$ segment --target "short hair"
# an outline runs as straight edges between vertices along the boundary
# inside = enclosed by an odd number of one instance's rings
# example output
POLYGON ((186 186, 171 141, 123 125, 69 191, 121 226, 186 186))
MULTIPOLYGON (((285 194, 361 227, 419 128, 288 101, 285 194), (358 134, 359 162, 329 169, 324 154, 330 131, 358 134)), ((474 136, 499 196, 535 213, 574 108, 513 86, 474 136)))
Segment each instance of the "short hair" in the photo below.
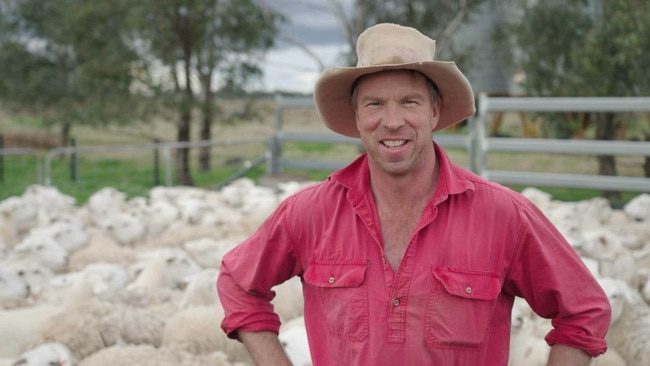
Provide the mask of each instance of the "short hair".
MULTIPOLYGON (((428 77, 419 71, 415 70, 406 70, 411 72, 412 75, 420 74, 424 77, 426 85, 430 95, 432 105, 435 105, 441 97, 439 90, 436 84, 428 77)), ((356 112, 357 108, 357 94, 358 84, 361 79, 365 76, 370 74, 366 74, 361 76, 355 80, 352 86, 351 96, 350 101, 352 107, 356 112)))

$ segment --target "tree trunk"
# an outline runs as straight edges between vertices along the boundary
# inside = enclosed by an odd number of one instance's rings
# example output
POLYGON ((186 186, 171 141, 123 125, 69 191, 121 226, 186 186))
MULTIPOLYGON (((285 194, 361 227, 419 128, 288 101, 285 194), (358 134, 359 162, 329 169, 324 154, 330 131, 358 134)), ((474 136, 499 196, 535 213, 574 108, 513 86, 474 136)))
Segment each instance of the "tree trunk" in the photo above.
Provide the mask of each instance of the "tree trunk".
MULTIPOLYGON (((650 178, 650 156, 646 156, 645 158, 644 171, 644 176, 648 178, 650 178)), ((650 144, 650 131, 649 131, 645 133, 645 141, 649 142, 650 144)), ((650 122, 650 121, 648 122, 649 124, 650 122)))
MULTIPOLYGON (((179 148, 177 151, 177 185, 194 186, 193 181, 191 176, 189 167, 190 165, 190 152, 189 148, 179 148)), ((178 128, 177 142, 183 142, 190 141, 191 121, 191 114, 189 110, 181 112, 180 121, 178 128)))
MULTIPOLYGON (((616 126, 613 113, 594 113, 594 119, 596 127, 596 134, 595 139, 600 140, 614 140, 616 133, 616 126)), ((611 155, 598 155, 599 169, 599 175, 613 176, 617 176, 617 173, 615 157, 611 155)), ((621 200, 621 191, 606 190, 601 192, 602 197, 606 198, 609 200, 621 200)))
MULTIPOLYGON (((200 139, 203 141, 211 140, 211 129, 213 113, 212 102, 211 84, 208 78, 202 82, 204 88, 203 93, 204 98, 202 108, 202 123, 200 133, 200 139)), ((200 147, 199 160, 199 171, 206 172, 210 170, 211 162, 211 150, 210 146, 200 147)), ((211 79, 211 74, 207 77, 211 79)))

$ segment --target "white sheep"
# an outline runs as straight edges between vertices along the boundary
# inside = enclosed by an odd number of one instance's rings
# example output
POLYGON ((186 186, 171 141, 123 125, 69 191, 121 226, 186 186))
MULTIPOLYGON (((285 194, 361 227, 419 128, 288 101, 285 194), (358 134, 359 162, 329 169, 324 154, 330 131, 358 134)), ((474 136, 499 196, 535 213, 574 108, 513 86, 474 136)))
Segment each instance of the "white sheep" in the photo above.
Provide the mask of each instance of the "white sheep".
POLYGON ((55 272, 64 272, 68 267, 68 263, 69 259, 68 252, 59 245, 55 240, 48 236, 37 234, 28 235, 28 236, 15 246, 8 260, 9 261, 34 261, 55 272))
POLYGON ((197 355, 187 352, 166 347, 154 347, 150 345, 117 345, 105 348, 80 361, 79 366, 108 366, 123 365, 146 366, 235 366, 227 361, 227 355, 222 352, 217 352, 207 355, 197 355))
POLYGON ((640 221, 650 221, 650 193, 643 193, 631 199, 623 208, 623 211, 630 217, 635 220, 640 221))
POLYGON ((187 241, 182 246, 185 251, 200 265, 204 268, 213 268, 220 269, 222 257, 229 251, 242 241, 245 239, 238 236, 234 238, 219 238, 219 239, 207 237, 187 241))
POLYGON ((39 224, 48 224, 54 222, 61 216, 76 210, 76 199, 73 197, 62 193, 55 187, 36 184, 27 187, 21 197, 37 206, 39 224))
MULTIPOLYGON (((14 237, 18 239, 36 225, 38 221, 38 209, 36 204, 20 197, 16 196, 11 196, 0 202, 0 215, 3 219, 0 222, 5 226, 10 226, 12 231, 2 233, 6 238, 11 239, 14 237)), ((14 242, 7 242, 11 246, 14 242)))
POLYGON ((27 282, 17 274, 9 270, 0 267, 0 309, 10 307, 26 299, 30 293, 30 288, 27 282))
POLYGON ((544 337, 551 329, 550 322, 546 319, 541 318, 534 313, 526 301, 520 298, 516 298, 513 307, 511 315, 511 324, 510 352, 508 365, 517 366, 521 365, 542 366, 546 365, 550 349, 547 343, 545 342, 544 337))
POLYGON ((223 352, 227 354, 230 362, 244 362, 252 364, 250 356, 241 342, 228 338, 220 329, 220 323, 224 316, 224 312, 220 305, 213 305, 211 306, 198 306, 182 309, 171 317, 167 322, 163 334, 162 346, 170 348, 190 352, 194 354, 210 354, 217 351, 223 352))
MULTIPOLYGON (((24 307, 0 311, 0 358, 14 358, 30 349, 30 341, 34 336, 42 331, 47 320, 62 312, 62 307, 48 304, 43 305, 24 307)), ((42 342, 38 344, 47 343, 48 342, 42 342)))
POLYGON ((132 264, 137 260, 137 253, 134 248, 121 246, 111 237, 107 235, 100 230, 92 229, 89 233, 89 244, 78 250, 70 254, 69 258, 69 269, 72 271, 78 271, 84 268, 88 265, 97 262, 102 262, 116 264, 126 268, 132 264))
POLYGON ((29 234, 31 235, 46 236, 53 239, 64 249, 69 253, 73 252, 80 249, 89 243, 89 238, 83 226, 80 226, 76 223, 60 221, 57 221, 50 224, 32 229, 29 234))
POLYGON ((145 213, 143 219, 149 235, 156 236, 162 232, 179 217, 179 210, 175 205, 167 201, 161 201, 163 200, 154 202, 145 208, 144 213, 145 213))
POLYGON ((125 246, 134 246, 141 243, 145 240, 147 233, 147 229, 141 216, 132 212, 118 212, 104 218, 104 222, 103 226, 107 234, 113 238, 118 243, 125 246))
POLYGON ((311 366, 312 362, 308 342, 306 329, 303 316, 299 316, 288 321, 282 324, 279 335, 279 340, 285 352, 294 366, 311 366))
POLYGON ((144 264, 132 283, 127 286, 128 288, 141 287, 164 287, 172 289, 178 288, 183 282, 183 278, 198 272, 202 269, 186 252, 181 249, 175 248, 164 248, 140 254, 140 257, 144 264))
POLYGON ((60 304, 66 299, 73 297, 75 292, 82 291, 85 297, 88 293, 88 289, 90 289, 90 295, 103 301, 109 301, 119 293, 130 281, 130 277, 126 269, 118 265, 114 264, 97 262, 90 264, 80 271, 70 273, 53 278, 50 282, 53 286, 53 290, 49 292, 49 296, 47 301, 60 304))
POLYGON ((281 321, 286 321, 304 315, 304 301, 302 289, 302 283, 300 277, 293 277, 288 280, 274 287, 273 290, 276 294, 272 301, 274 306, 274 310, 280 317, 281 321))
MULTIPOLYGON (((74 362, 74 358, 68 347, 61 343, 56 342, 52 343, 47 343, 25 352, 15 359, 11 359, 7 365, 16 366, 73 366, 74 362)), ((0 361, 0 365, 3 365, 1 359, 0 361)))
POLYGON ((638 292, 631 288, 622 280, 611 278, 600 278, 598 280, 610 301, 612 309, 612 318, 610 328, 607 335, 607 339, 611 346, 618 351, 623 358, 627 361, 629 365, 650 365, 650 337, 648 337, 648 332, 650 328, 650 306, 644 302, 638 292))
POLYGON ((40 297, 44 290, 50 287, 50 279, 55 276, 53 272, 39 263, 34 261, 15 261, 7 262, 3 265, 5 270, 13 272, 26 282, 30 289, 30 297, 40 297))
POLYGON ((185 308, 193 306, 205 306, 220 304, 216 289, 216 283, 219 273, 218 269, 208 268, 184 278, 185 288, 180 303, 180 308, 185 308))
POLYGON ((112 187, 105 187, 93 193, 88 199, 85 206, 88 211, 90 221, 96 225, 104 227, 106 219, 118 213, 125 211, 127 206, 126 202, 127 194, 112 187))

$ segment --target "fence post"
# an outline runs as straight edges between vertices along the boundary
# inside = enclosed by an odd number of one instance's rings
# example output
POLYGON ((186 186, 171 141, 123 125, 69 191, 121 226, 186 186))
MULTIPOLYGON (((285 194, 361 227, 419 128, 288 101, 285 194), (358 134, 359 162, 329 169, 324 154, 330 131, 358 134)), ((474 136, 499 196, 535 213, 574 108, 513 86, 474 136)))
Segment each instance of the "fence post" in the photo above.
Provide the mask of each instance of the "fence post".
MULTIPOLYGON (((3 182, 4 180, 4 154, 0 154, 0 182, 3 182)), ((4 135, 0 134, 0 150, 3 150, 4 148, 4 135)))
POLYGON ((72 148, 71 157, 71 180, 76 183, 77 181, 77 173, 78 165, 77 160, 76 143, 76 139, 77 138, 73 137, 70 140, 70 144, 72 148))
POLYGON ((477 174, 485 178, 487 167, 487 129, 488 117, 487 113, 488 109, 488 97, 486 93, 480 93, 478 101, 478 114, 476 130, 477 146, 477 153, 479 154, 478 161, 479 166, 478 167, 477 174))
POLYGON ((154 153, 154 157, 153 155, 154 160, 153 179, 154 187, 160 185, 160 164, 159 149, 158 145, 159 145, 161 141, 158 138, 154 139, 154 143, 156 146, 153 151, 154 153))

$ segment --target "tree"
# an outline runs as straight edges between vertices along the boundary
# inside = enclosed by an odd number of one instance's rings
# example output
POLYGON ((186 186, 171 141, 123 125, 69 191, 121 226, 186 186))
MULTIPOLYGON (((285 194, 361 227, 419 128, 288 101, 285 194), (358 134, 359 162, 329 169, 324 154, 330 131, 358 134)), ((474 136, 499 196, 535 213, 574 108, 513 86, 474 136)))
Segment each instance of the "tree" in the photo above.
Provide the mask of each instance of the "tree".
MULTIPOLYGON (((164 100, 171 102, 170 106, 178 112, 177 141, 182 142, 189 141, 191 136, 192 111, 197 104, 201 106, 203 125, 201 133, 204 139, 209 139, 210 129, 216 110, 214 102, 214 92, 219 89, 214 84, 219 75, 223 87, 239 88, 252 76, 259 74, 257 63, 260 54, 272 46, 276 30, 276 16, 263 10, 252 0, 149 0, 134 3, 131 15, 131 39, 141 46, 141 58, 149 63, 147 71, 141 81, 149 90, 164 100), (152 72, 163 72, 168 76, 162 78, 152 76, 152 72)), ((189 148, 178 149, 177 178, 179 184, 193 185, 189 169, 189 148)), ((208 154, 204 150, 202 154, 203 167, 206 167, 208 154)))
POLYGON ((0 100, 5 108, 16 110, 26 110, 39 115, 47 126, 56 125, 62 128, 62 143, 66 144, 72 125, 77 124, 92 124, 125 121, 132 104, 129 87, 132 79, 130 71, 131 64, 137 56, 120 37, 113 37, 122 29, 127 9, 124 1, 97 2, 76 0, 0 0, 0 100))
MULTIPOLYGON (((528 94, 534 96, 646 96, 650 90, 650 76, 642 65, 650 64, 650 3, 640 0, 587 0, 568 2, 557 0, 538 1, 512 0, 506 3, 513 20, 503 25, 495 34, 495 39, 500 43, 505 59, 510 59, 515 70, 523 70, 527 77, 524 86, 528 94)), ((610 140, 615 138, 618 121, 613 113, 591 113, 583 116, 579 123, 567 124, 566 121, 576 120, 579 115, 574 114, 554 116, 561 123, 554 126, 573 126, 569 135, 589 123, 594 124, 596 138, 610 140)), ((617 175, 614 156, 599 156, 599 173, 606 175, 617 175)), ((618 194, 614 192, 602 192, 606 197, 615 198, 618 194)))

